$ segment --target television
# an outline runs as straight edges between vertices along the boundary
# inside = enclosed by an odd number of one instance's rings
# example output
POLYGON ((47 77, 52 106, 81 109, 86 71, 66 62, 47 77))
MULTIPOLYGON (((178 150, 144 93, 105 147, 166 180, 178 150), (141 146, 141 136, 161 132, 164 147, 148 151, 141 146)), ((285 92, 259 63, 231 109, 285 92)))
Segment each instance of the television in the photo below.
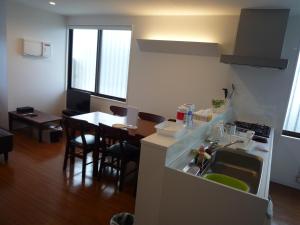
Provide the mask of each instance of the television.
POLYGON ((90 111, 90 93, 79 90, 69 89, 67 91, 67 110, 79 112, 77 113, 89 113, 90 111))

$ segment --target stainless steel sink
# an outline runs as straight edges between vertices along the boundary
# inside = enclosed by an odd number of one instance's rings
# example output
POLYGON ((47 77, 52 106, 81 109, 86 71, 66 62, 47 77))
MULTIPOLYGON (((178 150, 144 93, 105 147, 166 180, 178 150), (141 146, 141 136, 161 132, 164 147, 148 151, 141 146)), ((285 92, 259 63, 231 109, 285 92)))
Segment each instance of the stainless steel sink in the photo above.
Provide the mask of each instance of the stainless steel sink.
POLYGON ((241 180, 248 184, 250 188, 250 193, 257 194, 259 188, 262 170, 263 163, 263 159, 257 156, 243 152, 243 150, 225 148, 221 149, 214 153, 214 155, 210 163, 207 167, 203 172, 202 175, 210 173, 218 173, 230 176, 241 180))

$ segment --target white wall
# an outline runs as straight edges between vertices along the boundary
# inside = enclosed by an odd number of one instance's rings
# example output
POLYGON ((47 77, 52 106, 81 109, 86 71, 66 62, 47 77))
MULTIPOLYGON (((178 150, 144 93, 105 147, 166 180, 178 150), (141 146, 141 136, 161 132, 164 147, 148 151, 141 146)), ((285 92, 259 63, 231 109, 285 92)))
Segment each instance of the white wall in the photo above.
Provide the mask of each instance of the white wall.
MULTIPOLYGON (((209 106, 212 98, 224 96, 221 89, 229 86, 230 79, 228 74, 229 66, 224 64, 219 63, 219 57, 212 57, 157 53, 141 52, 135 40, 139 38, 174 38, 178 40, 214 41, 220 43, 225 51, 232 48, 232 40, 235 36, 238 18, 234 16, 223 16, 217 17, 213 16, 197 17, 190 16, 182 17, 135 17, 113 16, 74 16, 68 18, 68 25, 133 25, 133 37, 129 77, 129 84, 127 104, 139 107, 140 111, 145 111, 155 113, 169 117, 174 118, 177 106, 183 103, 192 102, 196 104, 197 108, 205 108, 209 106)), ((93 98, 91 106, 92 110, 97 110, 108 111, 109 105, 118 103, 97 98, 93 98)))
POLYGON ((0 127, 7 127, 7 110, 8 106, 7 87, 7 75, 6 54, 6 1, 0 1, 0 127))
POLYGON ((9 86, 8 93, 8 109, 13 110, 17 107, 26 106, 28 105, 40 110, 51 113, 60 113, 64 107, 65 101, 64 95, 65 83, 65 60, 66 38, 66 27, 65 18, 62 16, 35 9, 10 1, 7 12, 7 44, 8 66, 8 82, 9 86), (51 42, 53 46, 52 57, 46 59, 40 58, 26 57, 22 56, 22 38, 40 41, 46 41, 51 42))
MULTIPOLYGON (((211 99, 221 94, 220 89, 225 86, 229 86, 231 82, 235 83, 237 90, 234 102, 237 118, 252 122, 265 123, 274 127, 276 131, 272 172, 272 180, 289 186, 300 187, 295 182, 295 177, 299 170, 300 162, 299 140, 292 139, 281 136, 281 131, 287 106, 295 69, 300 37, 300 31, 297 27, 300 23, 300 18, 295 16, 290 18, 283 51, 283 58, 289 58, 289 64, 287 70, 282 70, 241 66, 230 66, 219 63, 219 58, 141 52, 138 47, 135 38, 175 37, 182 39, 195 39, 200 38, 211 39, 222 44, 223 53, 232 53, 237 29, 238 17, 211 16, 197 17, 129 17, 107 16, 76 16, 68 18, 68 24, 73 25, 133 25, 133 35, 132 54, 130 68, 128 103, 139 107, 143 110, 164 115, 168 117, 173 117, 176 106, 184 102, 195 102, 198 107, 208 107, 211 99)), ((96 98, 92 98, 92 110, 99 110, 108 111, 108 105, 118 103, 96 98)))
POLYGON ((275 135, 274 150, 272 172, 271 180, 300 189, 300 184, 295 183, 295 178, 300 168, 300 140, 281 136, 282 129, 295 71, 299 51, 300 37, 300 30, 298 29, 300 22, 300 16, 294 16, 289 19, 282 57, 289 60, 288 68, 285 70, 258 68, 243 66, 232 66, 230 72, 237 87, 237 93, 235 97, 234 106, 238 119, 268 124, 275 128, 275 135))

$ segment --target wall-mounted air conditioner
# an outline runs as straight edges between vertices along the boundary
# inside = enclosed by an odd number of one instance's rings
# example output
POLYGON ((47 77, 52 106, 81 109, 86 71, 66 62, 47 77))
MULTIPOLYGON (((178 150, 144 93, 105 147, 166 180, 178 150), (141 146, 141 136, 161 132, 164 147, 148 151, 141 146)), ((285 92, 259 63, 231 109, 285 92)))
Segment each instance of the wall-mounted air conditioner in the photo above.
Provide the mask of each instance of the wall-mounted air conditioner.
POLYGON ((23 55, 26 56, 40 57, 44 57, 46 58, 51 57, 52 46, 51 43, 47 42, 35 41, 23 39, 23 55))

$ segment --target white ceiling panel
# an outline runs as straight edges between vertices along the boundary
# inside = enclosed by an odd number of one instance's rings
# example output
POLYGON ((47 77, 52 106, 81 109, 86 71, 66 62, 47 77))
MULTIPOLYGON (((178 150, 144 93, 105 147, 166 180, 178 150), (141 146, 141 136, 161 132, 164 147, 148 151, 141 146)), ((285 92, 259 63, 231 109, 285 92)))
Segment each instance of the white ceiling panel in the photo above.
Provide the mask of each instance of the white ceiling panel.
POLYGON ((260 8, 290 8, 292 14, 300 14, 300 0, 51 0, 57 3, 55 6, 50 6, 48 0, 15 0, 17 1, 38 8, 65 15, 76 15, 99 14, 137 15, 234 15, 239 14, 241 8, 251 7, 260 8))

